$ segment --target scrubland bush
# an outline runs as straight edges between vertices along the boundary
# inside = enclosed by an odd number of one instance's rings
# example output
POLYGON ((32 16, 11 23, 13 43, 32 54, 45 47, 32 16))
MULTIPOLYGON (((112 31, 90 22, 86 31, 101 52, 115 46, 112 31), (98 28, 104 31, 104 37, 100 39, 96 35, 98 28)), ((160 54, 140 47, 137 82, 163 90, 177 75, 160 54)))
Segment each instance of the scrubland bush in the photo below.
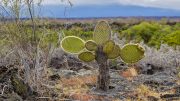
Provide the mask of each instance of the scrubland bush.
POLYGON ((171 46, 177 47, 176 46, 180 45, 179 27, 177 22, 177 24, 173 26, 167 25, 166 24, 164 25, 161 24, 156 22, 142 22, 141 24, 135 25, 131 27, 126 30, 122 31, 120 34, 120 38, 124 38, 124 37, 128 40, 126 41, 130 41, 134 40, 136 42, 144 41, 144 43, 150 46, 153 46, 157 48, 161 48, 160 47, 162 43, 167 44, 171 46))

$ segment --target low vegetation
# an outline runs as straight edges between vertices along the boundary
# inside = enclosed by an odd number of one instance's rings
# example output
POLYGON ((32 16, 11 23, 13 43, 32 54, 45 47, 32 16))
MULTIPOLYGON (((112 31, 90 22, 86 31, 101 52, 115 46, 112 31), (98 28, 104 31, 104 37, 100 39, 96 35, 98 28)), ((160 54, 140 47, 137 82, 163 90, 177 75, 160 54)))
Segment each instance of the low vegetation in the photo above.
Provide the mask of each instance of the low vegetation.
MULTIPOLYGON (((75 22, 67 25, 66 22, 51 22, 51 20, 37 20, 36 24, 35 35, 34 37, 34 29, 32 29, 33 24, 29 20, 23 21, 20 20, 17 22, 13 20, 11 22, 7 21, 1 21, 0 24, 0 83, 1 86, 0 91, 0 100, 4 100, 7 99, 12 101, 19 100, 26 100, 31 101, 38 100, 42 101, 47 100, 51 101, 54 100, 81 100, 79 101, 102 100, 118 101, 125 100, 130 101, 135 99, 142 101, 155 99, 157 100, 178 99, 179 93, 178 88, 180 84, 179 78, 180 72, 179 68, 180 66, 180 42, 180 26, 179 22, 171 23, 151 20, 153 21, 146 20, 129 22, 124 23, 122 20, 114 19, 110 21, 107 20, 111 27, 111 30, 107 29, 110 27, 104 29, 98 28, 101 24, 97 25, 94 32, 94 29, 97 22, 89 21, 84 21, 84 23, 75 22), (103 63, 107 63, 109 70, 107 74, 99 74, 98 69, 98 64, 92 60, 96 60, 98 63, 97 56, 99 51, 97 50, 99 46, 103 47, 100 52, 106 53, 105 55, 107 59, 103 63), (105 88, 104 84, 96 81, 100 80, 100 75, 102 77, 105 75, 109 75, 108 79, 104 81, 109 83, 105 88), (129 50, 135 50, 141 54, 137 59, 133 60, 132 56, 135 55, 135 51, 131 54, 132 51, 124 51, 129 50), (96 85, 101 85, 104 87, 98 87, 107 92, 97 92, 93 89, 99 86, 96 85), (111 32, 111 38, 107 37, 107 40, 103 41, 106 36, 102 36, 108 32, 111 32), (64 52, 60 46, 63 46, 65 51, 70 50, 70 53, 76 53, 75 55, 64 52), (125 55, 121 55, 121 51, 126 54, 130 54, 130 58, 125 55), (104 34, 95 38, 95 33, 104 34), (70 43, 62 44, 66 41, 70 39, 70 43), (117 46, 117 51, 113 51, 115 46, 117 46), (142 59, 144 52, 141 47, 145 50, 145 55, 142 59), (22 89, 18 89, 20 85, 22 85, 22 89), (130 45, 124 45, 130 42, 130 45), (80 61, 79 59, 86 61, 84 62, 80 61), (100 32, 105 29, 107 31, 100 32), (108 53, 114 53, 109 55, 108 53)), ((101 68, 101 63, 99 65, 101 68)))

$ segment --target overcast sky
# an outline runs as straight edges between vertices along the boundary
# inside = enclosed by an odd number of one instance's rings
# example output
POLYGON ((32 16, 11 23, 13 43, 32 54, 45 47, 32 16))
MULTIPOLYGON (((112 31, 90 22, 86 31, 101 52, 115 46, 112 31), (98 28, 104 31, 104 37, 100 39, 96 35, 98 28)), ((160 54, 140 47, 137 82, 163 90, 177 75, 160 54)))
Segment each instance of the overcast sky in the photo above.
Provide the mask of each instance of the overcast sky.
MULTIPOLYGON (((70 0, 75 6, 84 5, 108 5, 112 4, 127 5, 141 6, 145 7, 149 7, 164 8, 171 9, 180 10, 180 0, 70 0)), ((67 2, 62 3, 61 1, 63 0, 44 0, 44 2, 43 4, 53 5, 56 4, 56 5, 59 4, 67 4, 67 2)))
MULTIPOLYGON (((129 16, 180 16, 180 0, 69 0, 73 5, 73 7, 69 7, 66 9, 64 9, 68 7, 62 5, 69 5, 68 0, 42 0, 43 2, 41 3, 45 6, 41 6, 41 16, 46 17, 53 17, 57 18, 64 17, 64 13, 62 12, 66 11, 66 16, 71 17, 110 17, 129 16)), ((0 0, 0 6, 2 2, 2 1, 3 0, 0 0)), ((33 0, 36 1, 36 2, 41 0, 33 0)), ((0 8, 0 12, 1 14, 1 10, 0 8)))

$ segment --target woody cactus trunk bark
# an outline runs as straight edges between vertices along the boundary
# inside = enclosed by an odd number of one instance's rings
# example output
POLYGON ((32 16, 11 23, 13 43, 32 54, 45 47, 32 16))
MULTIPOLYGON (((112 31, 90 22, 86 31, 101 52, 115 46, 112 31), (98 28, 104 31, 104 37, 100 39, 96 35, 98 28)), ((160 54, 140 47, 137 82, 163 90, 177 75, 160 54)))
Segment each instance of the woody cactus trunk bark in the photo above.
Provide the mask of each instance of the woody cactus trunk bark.
POLYGON ((107 56, 103 51, 103 47, 98 47, 98 50, 96 52, 97 55, 95 59, 98 64, 99 68, 99 74, 97 80, 97 89, 99 89, 105 91, 109 90, 110 80, 109 69, 107 60, 108 60, 107 56))

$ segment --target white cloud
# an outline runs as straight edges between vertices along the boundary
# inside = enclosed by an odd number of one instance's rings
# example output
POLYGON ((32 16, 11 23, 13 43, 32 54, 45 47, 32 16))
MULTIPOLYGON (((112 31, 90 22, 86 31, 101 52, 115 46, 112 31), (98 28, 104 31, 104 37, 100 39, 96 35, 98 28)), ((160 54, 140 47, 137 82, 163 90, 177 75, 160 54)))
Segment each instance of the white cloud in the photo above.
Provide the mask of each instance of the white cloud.
MULTIPOLYGON (((162 8, 173 9, 180 10, 180 0, 70 0, 73 4, 77 6, 80 5, 106 5, 113 4, 128 5, 142 6, 147 7, 153 7, 162 8)), ((61 0, 44 0, 44 3, 42 4, 67 4, 67 2, 67 1, 65 0, 66 2, 61 2, 63 1, 61 0)))
POLYGON ((116 0, 119 1, 120 4, 133 5, 141 6, 150 7, 164 8, 171 9, 175 9, 180 10, 180 0, 116 0))

